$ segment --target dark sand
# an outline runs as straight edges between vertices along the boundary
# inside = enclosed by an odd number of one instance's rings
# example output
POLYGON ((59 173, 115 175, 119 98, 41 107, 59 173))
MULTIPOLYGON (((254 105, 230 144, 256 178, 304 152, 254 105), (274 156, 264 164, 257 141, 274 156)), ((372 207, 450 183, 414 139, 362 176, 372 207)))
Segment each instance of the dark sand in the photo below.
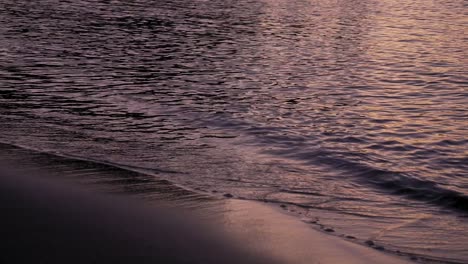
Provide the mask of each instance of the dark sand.
POLYGON ((166 181, 103 164, 76 160, 15 148, 4 144, 1 156, 6 163, 0 172, 0 201, 2 212, 0 227, 2 237, 0 263, 205 263, 353 263, 407 263, 403 259, 317 231, 307 224, 280 211, 279 207, 257 202, 233 199, 217 199, 185 190, 166 181), (88 188, 60 180, 66 178, 88 183, 88 188), (102 190, 136 195, 138 196, 103 194, 102 190), (11 166, 20 168, 11 173, 11 166), (97 191, 95 186, 106 187, 97 191), (142 202, 141 197, 151 201, 142 202))

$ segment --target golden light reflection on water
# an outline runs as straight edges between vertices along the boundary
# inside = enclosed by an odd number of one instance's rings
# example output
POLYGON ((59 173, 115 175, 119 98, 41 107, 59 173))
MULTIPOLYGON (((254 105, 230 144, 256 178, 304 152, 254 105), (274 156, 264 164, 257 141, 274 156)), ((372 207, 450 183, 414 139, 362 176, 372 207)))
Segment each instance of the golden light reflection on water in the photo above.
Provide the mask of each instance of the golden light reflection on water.
MULTIPOLYGON (((398 1, 301 1, 297 2, 267 1, 259 18, 259 30, 256 35, 262 45, 256 48, 264 55, 261 59, 267 67, 263 72, 287 77, 279 79, 287 82, 275 82, 276 87, 292 87, 282 89, 283 95, 271 94, 277 98, 284 95, 298 105, 279 105, 281 116, 295 109, 303 116, 299 123, 293 122, 296 127, 314 134, 317 129, 329 137, 322 144, 335 148, 344 148, 362 153, 399 157, 399 167, 415 171, 422 170, 436 178, 441 169, 436 174, 396 149, 423 156, 435 149, 450 151, 450 144, 462 144, 467 132, 462 128, 468 126, 468 119, 464 118, 467 90, 463 86, 464 79, 460 77, 461 65, 467 64, 467 46, 464 40, 465 29, 462 25, 466 18, 460 8, 461 2, 442 3, 435 1, 417 1, 411 3, 398 1), (365 139, 368 144, 350 142, 346 145, 333 143, 336 138, 347 134, 365 139), (373 149, 374 145, 389 141, 396 146, 373 149), (306 94, 302 87, 312 88, 306 94), (453 81, 459 81, 460 85, 454 85, 453 81)), ((454 158, 462 160, 467 151, 455 151, 449 154, 454 158)), ((446 173, 453 172, 454 168, 446 167, 446 173)), ((458 169, 458 175, 464 173, 458 169)), ((272 78, 266 74, 265 78, 272 78)))

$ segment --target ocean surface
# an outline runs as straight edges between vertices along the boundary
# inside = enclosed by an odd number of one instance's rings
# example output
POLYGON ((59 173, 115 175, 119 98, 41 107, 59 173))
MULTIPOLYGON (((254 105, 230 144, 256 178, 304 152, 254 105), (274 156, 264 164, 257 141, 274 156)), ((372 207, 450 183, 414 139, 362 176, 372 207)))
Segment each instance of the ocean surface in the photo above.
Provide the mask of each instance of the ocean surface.
POLYGON ((354 237, 359 244, 369 240, 395 254, 407 254, 424 263, 468 263, 468 5, 462 0, 421 1, 385 0, 214 0, 52 1, 1 0, 0 5, 0 142, 28 149, 135 171, 169 181, 199 193, 276 203, 316 228, 331 227, 334 235, 354 237))

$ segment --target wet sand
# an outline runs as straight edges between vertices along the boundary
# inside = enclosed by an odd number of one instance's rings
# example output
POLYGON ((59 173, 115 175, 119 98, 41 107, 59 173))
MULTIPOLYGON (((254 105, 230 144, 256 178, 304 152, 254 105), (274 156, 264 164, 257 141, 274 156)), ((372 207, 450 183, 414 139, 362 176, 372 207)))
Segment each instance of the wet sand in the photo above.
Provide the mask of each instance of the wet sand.
POLYGON ((218 263, 221 258, 223 263, 285 263, 294 264, 317 263, 360 263, 408 263, 402 259, 316 231, 297 219, 280 212, 277 208, 256 202, 231 199, 217 205, 219 213, 216 226, 210 221, 203 222, 197 216, 171 210, 166 211, 160 207, 142 206, 134 201, 127 202, 120 197, 101 196, 72 188, 68 185, 56 185, 30 178, 12 179, 2 175, 1 200, 4 216, 0 222, 4 241, 2 247, 5 251, 1 259, 7 263, 22 263, 38 259, 44 260, 48 263, 88 263, 93 260, 102 263, 157 263, 161 261, 165 263, 218 263))
POLYGON ((21 263, 40 260, 50 263, 136 263, 245 263, 286 263, 291 264, 314 263, 408 263, 405 259, 335 237, 314 229, 309 225, 285 213, 277 206, 254 201, 234 199, 221 199, 191 192, 164 180, 104 164, 77 160, 22 149, 2 144, 1 159, 9 164, 2 167, 0 181, 0 202, 3 216, 0 220, 3 253, 0 260, 6 263, 21 263), (87 187, 77 185, 74 181, 84 183, 87 187), (21 169, 11 170, 14 163, 21 169), (63 182, 65 178, 73 181, 63 182), (110 191, 115 194, 103 194, 110 191))
POLYGON ((263 254, 273 257, 282 263, 301 264, 321 263, 325 264, 342 263, 352 264, 379 263, 383 264, 400 263, 410 263, 399 257, 384 253, 375 249, 356 244, 342 239, 325 234, 312 228, 307 224, 300 221, 296 218, 288 215, 282 212, 275 206, 270 206, 256 202, 231 199, 225 205, 227 209, 224 215, 227 229, 229 233, 232 233, 240 239, 246 247, 254 248, 263 254))

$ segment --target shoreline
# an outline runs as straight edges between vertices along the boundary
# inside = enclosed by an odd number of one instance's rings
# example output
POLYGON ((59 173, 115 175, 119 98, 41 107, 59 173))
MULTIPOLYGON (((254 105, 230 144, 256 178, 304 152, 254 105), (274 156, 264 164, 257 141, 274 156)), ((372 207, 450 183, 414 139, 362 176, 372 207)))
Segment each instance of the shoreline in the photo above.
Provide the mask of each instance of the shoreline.
POLYGON ((0 203, 6 216, 0 220, 0 229, 3 235, 2 247, 4 251, 0 259, 9 263, 23 263, 39 259, 49 263, 84 263, 94 261, 101 263, 157 263, 161 261, 167 263, 204 264, 219 263, 219 259, 223 259, 223 263, 270 263, 307 264, 313 263, 330 264, 336 263, 365 264, 369 263, 394 264, 411 263, 400 258, 324 234, 281 212, 277 208, 252 201, 233 199, 226 199, 214 206, 217 212, 214 219, 202 219, 203 211, 192 212, 173 206, 143 203, 139 200, 125 196, 107 195, 72 184, 36 176, 32 173, 26 174, 5 170, 0 175, 0 203))
MULTIPOLYGON (((61 157, 56 155, 21 149, 11 145, 2 144, 2 156, 6 155, 13 161, 20 161, 20 165, 26 164, 32 168, 37 167, 41 169, 27 172, 29 179, 33 181, 44 178, 51 182, 60 184, 65 179, 71 178, 71 182, 66 180, 67 184, 83 183, 97 195, 101 196, 103 192, 119 193, 130 200, 134 200, 146 207, 152 205, 138 198, 148 199, 156 204, 168 205, 174 208, 190 208, 206 224, 214 220, 214 225, 225 232, 223 239, 229 245, 240 245, 246 250, 254 250, 257 255, 277 260, 281 263, 301 264, 305 263, 411 263, 403 257, 348 241, 342 238, 330 235, 315 229, 309 224, 303 222, 298 218, 289 214, 276 205, 263 203, 258 201, 235 199, 218 199, 193 191, 185 190, 166 181, 125 170, 105 164, 76 160, 67 163, 68 158, 61 157), (30 177, 33 173, 42 177, 30 177), (127 194, 137 194, 133 198, 127 194), (84 168, 87 174, 82 174, 84 168), (37 159, 38 154, 42 159, 37 159)), ((65 200, 69 200, 65 193, 65 200)), ((71 202, 70 207, 75 206, 71 202)))
POLYGON ((226 212, 224 216, 225 220, 224 224, 227 232, 232 234, 249 247, 256 249, 264 254, 268 254, 280 260, 281 263, 301 264, 312 263, 320 263, 324 264, 341 263, 357 264, 376 263, 387 264, 414 263, 402 257, 362 245, 348 241, 339 237, 329 235, 323 232, 316 230, 309 225, 292 216, 285 213, 278 206, 272 206, 253 201, 233 199, 228 199, 225 204, 226 212))

